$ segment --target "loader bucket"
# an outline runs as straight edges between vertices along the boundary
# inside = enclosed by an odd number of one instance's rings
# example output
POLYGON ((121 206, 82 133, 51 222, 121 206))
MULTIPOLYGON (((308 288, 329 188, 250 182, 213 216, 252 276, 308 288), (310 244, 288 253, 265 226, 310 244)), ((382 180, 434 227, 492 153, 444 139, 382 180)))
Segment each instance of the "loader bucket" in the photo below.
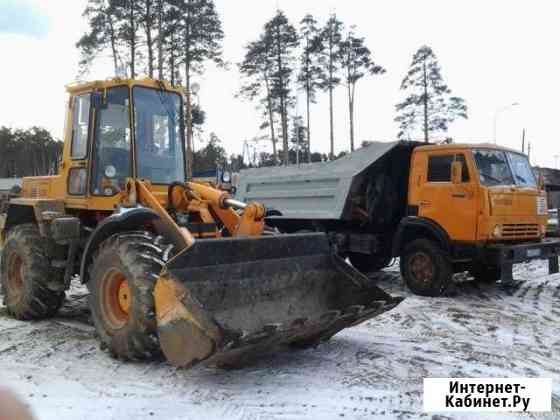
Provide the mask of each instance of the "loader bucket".
POLYGON ((319 233, 267 236, 256 238, 228 238, 199 240, 190 248, 175 256, 163 270, 154 290, 160 345, 169 362, 177 366, 191 366, 204 360, 220 365, 235 365, 250 357, 285 344, 313 345, 329 338, 344 328, 360 323, 395 307, 403 299, 391 297, 333 253, 326 234, 319 233))

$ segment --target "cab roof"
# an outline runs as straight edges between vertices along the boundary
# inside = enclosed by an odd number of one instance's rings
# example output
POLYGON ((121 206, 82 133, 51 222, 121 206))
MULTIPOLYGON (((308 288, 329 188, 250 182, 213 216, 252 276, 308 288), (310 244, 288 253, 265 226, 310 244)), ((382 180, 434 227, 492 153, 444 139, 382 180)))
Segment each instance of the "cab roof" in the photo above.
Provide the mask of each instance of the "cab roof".
POLYGON ((72 84, 66 85, 66 91, 72 95, 98 90, 101 90, 112 87, 125 85, 130 87, 137 86, 141 86, 158 89, 162 87, 166 90, 183 94, 185 93, 183 87, 174 86, 167 81, 162 81, 150 78, 138 79, 130 79, 115 78, 111 79, 85 82, 79 82, 72 84))
POLYGON ((431 144, 418 146, 416 149, 422 151, 450 150, 465 149, 489 149, 498 150, 523 154, 522 152, 509 148, 500 145, 489 143, 476 143, 472 144, 462 143, 452 143, 450 144, 431 144))

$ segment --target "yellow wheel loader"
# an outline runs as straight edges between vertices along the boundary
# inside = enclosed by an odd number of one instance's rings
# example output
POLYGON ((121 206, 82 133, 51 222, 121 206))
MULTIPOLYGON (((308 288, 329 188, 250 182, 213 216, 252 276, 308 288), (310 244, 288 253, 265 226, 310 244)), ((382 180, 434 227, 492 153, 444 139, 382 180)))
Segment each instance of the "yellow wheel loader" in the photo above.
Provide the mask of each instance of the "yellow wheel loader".
POLYGON ((61 305, 72 280, 76 275, 88 286, 90 311, 101 343, 115 356, 127 360, 151 359, 163 354, 171 364, 188 367, 205 360, 221 365, 234 364, 279 345, 312 346, 347 328, 395 307, 402 299, 389 296, 340 258, 326 233, 280 234, 264 225, 267 210, 259 203, 242 203, 209 185, 186 180, 182 90, 156 80, 115 80, 84 83, 67 87, 69 94, 63 155, 58 176, 24 178, 20 195, 4 203, 0 223, 2 247, 1 274, 2 293, 8 313, 21 320, 38 319, 53 316, 61 305))

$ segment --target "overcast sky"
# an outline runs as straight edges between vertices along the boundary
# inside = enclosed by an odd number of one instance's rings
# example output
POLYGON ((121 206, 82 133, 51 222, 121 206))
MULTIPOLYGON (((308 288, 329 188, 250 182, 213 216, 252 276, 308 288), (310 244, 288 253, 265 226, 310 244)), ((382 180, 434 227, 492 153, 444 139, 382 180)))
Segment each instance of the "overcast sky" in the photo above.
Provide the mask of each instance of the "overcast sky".
MULTIPOLYGON (((455 95, 465 98, 469 108, 469 119, 452 124, 450 134, 458 141, 471 142, 492 141, 494 120, 497 112, 497 143, 520 149, 522 128, 527 128, 527 138, 532 144, 532 163, 554 167, 560 153, 560 137, 557 120, 560 109, 556 101, 560 96, 560 24, 560 2, 554 0, 510 1, 389 0, 385 1, 361 0, 215 0, 224 25, 224 52, 226 60, 236 64, 243 58, 244 45, 258 37, 264 24, 280 6, 294 25, 298 23, 305 13, 312 13, 322 24, 332 11, 348 26, 356 25, 358 34, 364 36, 375 60, 387 69, 386 75, 359 81, 356 107, 357 141, 368 140, 390 141, 396 137, 394 106, 403 97, 398 88, 416 49, 424 44, 431 46, 439 58, 445 79, 455 95), (503 109, 512 102, 520 105, 503 109)), ((0 74, 3 84, 0 96, 0 124, 15 127, 44 126, 58 137, 62 136, 66 95, 64 85, 76 79, 79 54, 74 45, 86 28, 82 15, 86 0, 0 0, 0 74)), ((203 108, 207 111, 206 135, 213 131, 220 137, 229 153, 241 153, 244 140, 258 136, 260 121, 253 105, 234 98, 240 84, 236 66, 232 65, 229 72, 211 67, 197 81, 202 85, 199 97, 203 108)), ((319 94, 319 103, 312 109, 312 148, 327 152, 329 143, 327 94, 319 94)), ((349 149, 347 107, 344 86, 336 92, 335 137, 337 151, 349 149)), ((111 76, 110 68, 100 61, 88 78, 97 79, 111 76)), ((297 111, 304 114, 302 96, 297 111)))

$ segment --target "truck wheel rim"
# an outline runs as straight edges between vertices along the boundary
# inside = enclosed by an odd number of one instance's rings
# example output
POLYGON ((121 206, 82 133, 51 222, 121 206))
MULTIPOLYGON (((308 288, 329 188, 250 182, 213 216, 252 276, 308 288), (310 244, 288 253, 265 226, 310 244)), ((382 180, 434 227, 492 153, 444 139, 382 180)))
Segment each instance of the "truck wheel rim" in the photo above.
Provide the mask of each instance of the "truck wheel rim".
POLYGON ((416 280, 422 283, 429 284, 432 280, 434 274, 434 270, 432 262, 430 258, 427 254, 423 253, 418 253, 413 255, 410 259, 409 265, 411 273, 416 280))
POLYGON ((129 317, 129 311, 131 304, 131 295, 129 286, 125 275, 121 272, 117 270, 111 270, 105 277, 103 283, 101 309, 103 316, 111 330, 117 330, 123 328, 127 324, 129 317))
POLYGON ((20 256, 16 254, 12 254, 9 258, 8 265, 8 273, 7 284, 9 291, 11 297, 18 299, 22 297, 24 286, 24 265, 23 260, 20 256))

